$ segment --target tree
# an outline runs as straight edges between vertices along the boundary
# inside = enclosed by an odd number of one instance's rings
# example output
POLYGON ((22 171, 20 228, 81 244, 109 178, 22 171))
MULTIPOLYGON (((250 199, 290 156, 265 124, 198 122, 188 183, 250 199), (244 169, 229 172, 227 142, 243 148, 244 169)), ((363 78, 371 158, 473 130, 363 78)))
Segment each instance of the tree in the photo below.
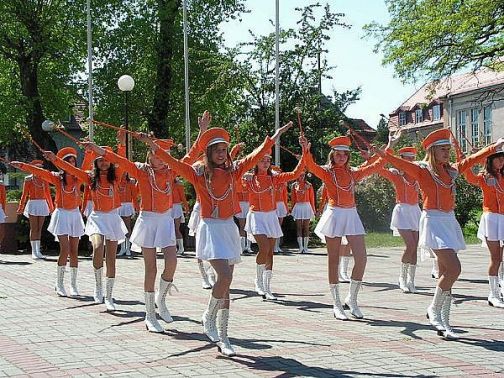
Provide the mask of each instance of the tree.
POLYGON ((368 35, 379 39, 375 49, 384 51, 383 64, 393 64, 396 74, 406 82, 413 82, 422 75, 435 81, 468 67, 475 71, 482 67, 490 67, 496 69, 502 69, 503 62, 498 60, 504 55, 504 6, 502 1, 488 0, 386 0, 390 17, 389 24, 383 25, 374 22, 365 26, 368 35))

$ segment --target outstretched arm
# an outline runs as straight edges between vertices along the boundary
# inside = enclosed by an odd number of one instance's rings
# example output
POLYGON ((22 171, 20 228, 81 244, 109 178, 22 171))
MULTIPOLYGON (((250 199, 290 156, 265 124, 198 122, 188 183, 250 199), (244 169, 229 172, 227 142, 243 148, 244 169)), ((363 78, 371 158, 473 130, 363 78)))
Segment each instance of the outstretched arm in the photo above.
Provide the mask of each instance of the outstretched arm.
POLYGON ((48 160, 52 162, 55 166, 65 171, 69 174, 77 178, 81 182, 88 184, 90 184, 90 178, 88 174, 84 171, 77 167, 58 157, 51 151, 44 152, 44 157, 48 160))

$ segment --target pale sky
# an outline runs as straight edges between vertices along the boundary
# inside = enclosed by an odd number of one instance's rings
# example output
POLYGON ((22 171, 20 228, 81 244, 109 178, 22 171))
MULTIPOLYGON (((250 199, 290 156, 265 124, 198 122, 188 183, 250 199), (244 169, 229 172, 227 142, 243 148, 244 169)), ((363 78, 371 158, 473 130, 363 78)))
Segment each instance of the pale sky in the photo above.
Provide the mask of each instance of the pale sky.
MULTIPOLYGON (((361 100, 347 109, 347 116, 354 118, 362 118, 371 126, 375 128, 380 120, 380 113, 387 115, 396 108, 416 91, 416 86, 410 85, 403 85, 399 79, 393 77, 393 67, 382 67, 381 62, 381 56, 373 53, 374 41, 361 39, 364 34, 361 26, 374 20, 384 24, 388 18, 388 13, 383 0, 320 0, 321 4, 329 3, 333 12, 345 13, 344 22, 353 26, 351 29, 336 28, 330 33, 331 37, 326 46, 329 52, 326 57, 330 66, 337 66, 332 72, 333 79, 323 81, 322 86, 324 94, 331 94, 333 88, 339 91, 362 87, 361 100)), ((275 20, 275 0, 246 0, 246 6, 252 12, 243 16, 241 23, 237 20, 221 25, 227 45, 233 46, 240 42, 246 42, 251 40, 248 32, 249 28, 257 34, 263 35, 274 31, 274 26, 270 24, 269 20, 275 20)), ((295 27, 295 23, 298 18, 298 13, 293 9, 312 3, 306 0, 280 0, 280 24, 282 28, 295 27)), ((416 83, 419 88, 423 83, 416 83)))

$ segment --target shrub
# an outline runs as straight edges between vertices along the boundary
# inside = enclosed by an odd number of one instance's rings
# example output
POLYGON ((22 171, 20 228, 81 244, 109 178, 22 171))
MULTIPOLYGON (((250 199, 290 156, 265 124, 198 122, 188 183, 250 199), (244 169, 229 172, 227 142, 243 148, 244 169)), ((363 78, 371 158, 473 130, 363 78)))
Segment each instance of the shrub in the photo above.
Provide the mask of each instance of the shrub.
POLYGON ((386 180, 378 176, 374 175, 359 184, 356 189, 356 198, 357 208, 364 226, 367 231, 389 231, 390 219, 392 211, 395 205, 395 194, 392 185, 386 180))

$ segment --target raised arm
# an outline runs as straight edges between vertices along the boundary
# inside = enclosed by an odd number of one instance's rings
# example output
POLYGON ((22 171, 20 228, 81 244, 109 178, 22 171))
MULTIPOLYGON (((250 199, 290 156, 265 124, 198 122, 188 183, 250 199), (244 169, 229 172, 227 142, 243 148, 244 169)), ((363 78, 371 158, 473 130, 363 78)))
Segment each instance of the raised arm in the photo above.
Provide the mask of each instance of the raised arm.
POLYGON ((315 214, 316 211, 316 203, 315 198, 313 185, 311 185, 309 189, 309 198, 312 209, 315 214))
POLYGON ((379 172, 383 167, 385 163, 386 162, 382 159, 378 159, 371 164, 362 166, 353 171, 352 174, 355 180, 358 181, 362 180, 366 177, 379 172))
POLYGON ((275 177, 275 183, 278 184, 284 183, 290 181, 296 180, 304 171, 305 167, 304 159, 304 155, 303 155, 295 168, 292 172, 285 172, 281 173, 276 176, 275 177))
POLYGON ((418 180, 422 172, 422 168, 418 165, 414 163, 401 158, 394 155, 390 152, 384 152, 383 158, 392 165, 398 169, 408 174, 414 178, 418 180))
POLYGON ((463 176, 465 177, 466 181, 472 185, 480 187, 480 182, 481 176, 474 173, 472 169, 467 169, 467 170, 463 172, 463 176))
POLYGON ((469 168, 481 161, 485 159, 489 156, 501 150, 504 142, 504 139, 500 138, 497 142, 484 148, 477 152, 463 159, 459 162, 453 165, 458 171, 458 172, 462 174, 469 168))
POLYGON ((28 200, 29 182, 25 179, 24 183, 23 184, 22 194, 17 211, 16 210, 17 214, 22 214, 25 208, 26 204, 28 200))
POLYGON ((45 181, 54 185, 59 185, 60 179, 49 171, 45 169, 41 168, 25 163, 17 161, 12 161, 10 164, 16 168, 36 175, 45 181))
POLYGON ((143 136, 141 140, 147 143, 155 153, 158 158, 162 160, 170 166, 176 173, 176 174, 181 176, 188 180, 193 186, 197 180, 196 174, 194 170, 191 165, 175 158, 168 153, 162 149, 153 141, 150 138, 143 136))
POLYGON ((60 158, 55 155, 51 151, 46 151, 44 154, 45 158, 53 163, 57 167, 65 171, 69 174, 77 178, 81 182, 89 185, 91 181, 88 173, 60 158))

